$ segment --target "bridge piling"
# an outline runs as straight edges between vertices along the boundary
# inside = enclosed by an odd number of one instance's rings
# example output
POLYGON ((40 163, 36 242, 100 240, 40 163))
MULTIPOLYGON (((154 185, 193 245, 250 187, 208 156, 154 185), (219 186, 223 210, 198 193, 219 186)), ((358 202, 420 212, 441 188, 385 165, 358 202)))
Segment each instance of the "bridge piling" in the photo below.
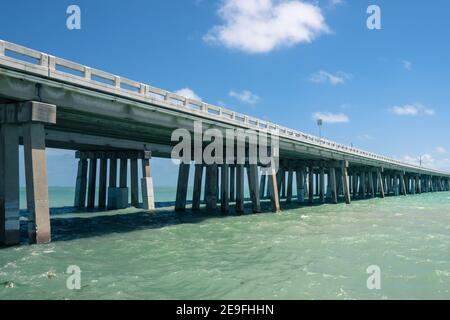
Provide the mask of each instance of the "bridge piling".
POLYGON ((7 245, 14 245, 20 243, 19 186, 19 136, 23 137, 25 165, 26 190, 28 217, 28 234, 30 243, 48 243, 51 239, 50 220, 48 200, 48 187, 45 150, 46 146, 45 139, 45 124, 56 124, 56 106, 34 101, 0 105, 0 238, 0 243, 7 245))
POLYGON ((107 208, 110 210, 115 208, 115 202, 116 202, 115 198, 117 186, 117 160, 115 156, 115 154, 112 154, 109 160, 109 176, 108 197, 108 204, 107 208))
POLYGON ((100 164, 99 183, 99 187, 98 208, 100 209, 105 209, 106 207, 107 182, 107 167, 108 161, 104 153, 102 152, 100 156, 100 164))
POLYGON ((132 157, 130 160, 130 178, 131 198, 131 206, 138 208, 139 206, 139 192, 138 171, 138 161, 136 157, 132 157))
POLYGON ((187 192, 190 167, 190 163, 180 163, 179 168, 178 180, 177 185, 177 191, 176 196, 175 211, 180 212, 186 211, 187 192))
POLYGON ((0 205, 0 220, 1 224, 0 231, 0 242, 5 245, 14 245, 20 243, 19 199, 19 127, 15 124, 2 124, 1 131, 1 140, 0 144, 1 164, 2 170, 0 180, 1 186, 0 205))
POLYGON ((201 198, 201 191, 203 175, 204 168, 203 164, 195 164, 194 183, 193 193, 192 208, 193 211, 196 211, 200 210, 201 198))
POLYGON ((88 193, 87 208, 91 209, 95 207, 96 184, 97 159, 93 154, 89 160, 89 176, 88 189, 88 193))
POLYGON ((51 240, 50 216, 48 198, 48 186, 45 147, 45 131, 43 123, 30 123, 23 124, 23 136, 25 163, 26 189, 28 216, 28 235, 30 243, 35 244, 49 243, 51 240))
POLYGON ((237 165, 236 166, 236 209, 235 209, 237 213, 243 213, 244 211, 244 165, 240 164, 239 164, 237 165))
POLYGON ((223 164, 221 168, 221 212, 225 214, 229 212, 229 190, 230 192, 229 185, 229 181, 230 177, 229 172, 229 165, 227 164, 223 164))
MULTIPOLYGON (((236 166, 232 165, 230 167, 230 192, 229 190, 230 197, 230 202, 235 202, 235 191, 236 185, 235 180, 236 176, 235 171, 235 167, 236 166)), ((264 191, 264 188, 263 189, 264 191)))
POLYGON ((88 163, 87 159, 82 159, 80 158, 78 162, 78 169, 76 181, 75 195, 74 206, 77 208, 83 208, 85 207, 86 199, 87 177, 88 167, 88 163))
POLYGON ((145 151, 142 160, 142 175, 141 184, 143 203, 143 209, 148 210, 155 210, 155 203, 153 185, 153 179, 151 175, 151 169, 150 165, 151 153, 150 151, 145 151))
POLYGON ((303 167, 299 167, 296 171, 297 192, 297 203, 299 204, 303 204, 305 201, 305 171, 303 167))

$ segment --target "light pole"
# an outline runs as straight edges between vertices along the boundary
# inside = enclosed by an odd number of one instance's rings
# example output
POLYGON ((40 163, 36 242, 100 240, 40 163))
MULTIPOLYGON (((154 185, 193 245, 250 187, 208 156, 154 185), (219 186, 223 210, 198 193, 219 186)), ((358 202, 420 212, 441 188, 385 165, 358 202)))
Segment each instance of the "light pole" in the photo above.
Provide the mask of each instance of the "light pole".
POLYGON ((323 120, 319 118, 318 120, 317 118, 317 123, 319 130, 319 137, 321 140, 322 136, 321 128, 323 125, 323 120))

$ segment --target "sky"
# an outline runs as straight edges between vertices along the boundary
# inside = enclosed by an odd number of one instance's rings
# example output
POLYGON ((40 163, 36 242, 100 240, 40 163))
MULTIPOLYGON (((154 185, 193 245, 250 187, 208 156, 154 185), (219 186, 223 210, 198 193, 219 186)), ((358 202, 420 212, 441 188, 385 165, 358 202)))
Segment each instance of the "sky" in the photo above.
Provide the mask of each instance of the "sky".
MULTIPOLYGON (((448 39, 450 2, 445 0, 418 1, 398 0, 320 0, 316 1, 284 0, 137 0, 119 1, 93 0, 52 1, 6 0, 0 2, 0 38, 73 61, 237 111, 304 132, 319 135, 316 118, 323 118, 322 137, 417 164, 421 156, 423 165, 450 171, 450 145, 448 125, 450 118, 450 43, 448 39), (69 16, 66 11, 69 5, 78 5, 81 10, 81 30, 68 30, 66 23, 69 16), (378 5, 381 13, 381 29, 372 30, 367 27, 368 5, 378 5)), ((72 152, 48 150, 49 185, 73 185, 76 168, 72 152), (69 171, 63 167, 68 161, 74 162, 69 171)), ((161 161, 154 160, 155 184, 176 181, 176 172, 161 161)))

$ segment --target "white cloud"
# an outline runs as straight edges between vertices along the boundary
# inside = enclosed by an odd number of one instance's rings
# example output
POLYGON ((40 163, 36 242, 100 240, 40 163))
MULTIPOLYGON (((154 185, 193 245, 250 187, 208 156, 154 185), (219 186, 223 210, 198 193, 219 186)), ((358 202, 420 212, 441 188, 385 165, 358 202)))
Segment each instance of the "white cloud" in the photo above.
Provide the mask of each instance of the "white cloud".
POLYGON ((340 71, 334 74, 330 73, 326 71, 321 70, 311 75, 310 80, 311 82, 316 83, 322 84, 324 83, 328 83, 335 86, 338 85, 343 84, 352 77, 351 76, 351 75, 344 72, 340 71))
POLYGON ((411 104, 413 105, 395 106, 393 107, 389 110, 393 113, 400 116, 414 116, 425 115, 430 116, 435 114, 435 111, 421 104, 411 104))
POLYGON ((186 98, 195 100, 202 101, 201 97, 198 96, 192 89, 188 88, 184 88, 174 92, 177 94, 186 98))
POLYGON ((229 94, 230 96, 239 100, 240 102, 253 105, 257 103, 260 99, 261 98, 257 95, 253 93, 248 90, 244 90, 240 92, 230 91, 229 94))
POLYGON ((316 120, 321 119, 324 123, 328 123, 332 124, 337 123, 346 123, 350 121, 349 117, 346 115, 342 113, 337 114, 327 113, 317 112, 312 115, 313 120, 316 120))
POLYGON ((445 148, 441 146, 439 146, 436 148, 436 152, 442 154, 443 154, 447 152, 445 148))
POLYGON ((334 7, 340 5, 344 3, 344 0, 329 0, 328 6, 330 7, 334 7))
POLYGON ((368 134, 362 134, 364 135, 359 135, 358 138, 360 140, 367 141, 374 140, 374 137, 368 134))
POLYGON ((218 12, 224 24, 212 28, 203 38, 205 42, 224 45, 225 47, 253 54, 260 53, 266 53, 280 47, 290 47, 300 43, 311 43, 319 34, 330 32, 319 6, 313 4, 295 0, 223 0, 218 12))
POLYGON ((405 70, 410 71, 412 70, 412 62, 411 62, 407 60, 401 60, 401 62, 405 70))

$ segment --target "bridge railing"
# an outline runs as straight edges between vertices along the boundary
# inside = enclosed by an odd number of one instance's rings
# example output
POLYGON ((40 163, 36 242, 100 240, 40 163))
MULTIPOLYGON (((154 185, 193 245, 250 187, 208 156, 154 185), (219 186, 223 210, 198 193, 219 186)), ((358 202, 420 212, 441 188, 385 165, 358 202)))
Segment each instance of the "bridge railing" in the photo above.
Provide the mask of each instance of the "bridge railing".
MULTIPOLYGON (((174 93, 121 77, 96 69, 8 42, 0 40, 0 64, 12 68, 21 70, 26 72, 80 85, 95 89, 129 97, 152 103, 164 103, 181 110, 204 113, 212 117, 234 122, 238 125, 243 125, 251 129, 265 130, 277 134, 281 137, 292 139, 305 143, 355 156, 359 156, 417 170, 424 170, 425 168, 407 163, 391 158, 351 147, 278 125, 203 102, 187 98, 174 93)), ((436 170, 427 169, 425 170, 439 174, 447 174, 436 170)))

